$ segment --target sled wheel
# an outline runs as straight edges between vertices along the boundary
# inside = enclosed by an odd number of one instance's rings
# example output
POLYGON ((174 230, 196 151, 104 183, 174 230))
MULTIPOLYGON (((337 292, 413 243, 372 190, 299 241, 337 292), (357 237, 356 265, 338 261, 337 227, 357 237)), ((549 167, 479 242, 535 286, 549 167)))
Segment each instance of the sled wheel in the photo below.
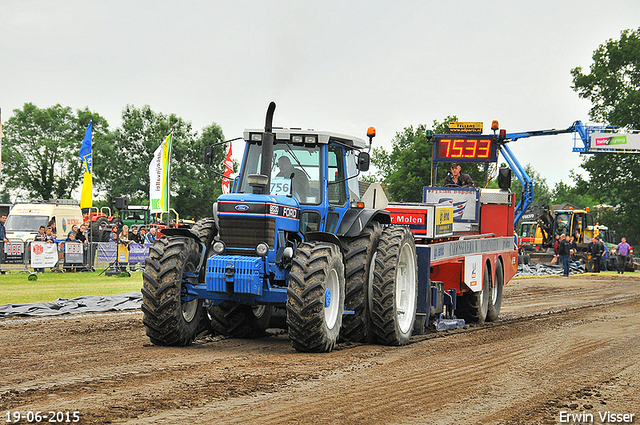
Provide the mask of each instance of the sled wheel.
POLYGON ((456 313, 458 317, 463 318, 466 322, 482 324, 486 321, 491 295, 491 273, 487 264, 485 263, 483 274, 483 290, 476 292, 468 292, 458 299, 456 313))
POLYGON ((504 274, 502 261, 498 260, 496 263, 496 269, 495 278, 491 286, 490 297, 488 305, 488 309, 486 319, 486 321, 492 322, 497 320, 500 312, 503 292, 504 280, 504 274))

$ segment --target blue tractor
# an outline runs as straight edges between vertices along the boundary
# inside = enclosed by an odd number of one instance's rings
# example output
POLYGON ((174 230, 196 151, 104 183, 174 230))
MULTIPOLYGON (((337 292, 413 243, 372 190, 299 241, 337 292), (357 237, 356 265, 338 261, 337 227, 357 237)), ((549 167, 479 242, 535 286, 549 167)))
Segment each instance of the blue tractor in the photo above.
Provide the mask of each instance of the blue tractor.
MULTIPOLYGON (((390 226, 390 212, 365 207, 359 196, 358 174, 369 167, 368 151, 376 131, 370 127, 368 147, 363 139, 332 133, 309 130, 272 128, 275 103, 270 103, 264 130, 245 130, 244 135, 246 146, 239 176, 234 182, 232 193, 220 196, 213 206, 213 217, 201 220, 190 229, 170 229, 151 247, 143 279, 143 312, 147 335, 156 345, 189 345, 204 328, 233 337, 250 337, 264 334, 265 330, 279 321, 287 329, 293 348, 305 352, 329 352, 341 340, 399 345, 408 343, 414 328, 418 291, 416 249, 410 229, 400 226, 390 226)), ((205 155, 205 163, 212 157, 210 146, 205 155)))

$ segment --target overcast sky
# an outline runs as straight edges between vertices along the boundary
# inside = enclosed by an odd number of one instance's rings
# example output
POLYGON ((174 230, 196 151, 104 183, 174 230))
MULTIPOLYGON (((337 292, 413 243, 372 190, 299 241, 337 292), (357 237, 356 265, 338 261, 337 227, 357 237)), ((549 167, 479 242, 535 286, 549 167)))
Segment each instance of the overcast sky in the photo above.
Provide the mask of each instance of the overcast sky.
MULTIPOLYGON (((608 39, 619 39, 621 29, 640 28, 640 0, 436 1, 219 1, 60 1, 0 0, 0 106, 4 122, 28 101, 43 109, 58 103, 75 109, 87 107, 106 118, 112 129, 120 125, 122 109, 129 103, 139 107, 148 104, 155 112, 173 113, 192 123, 196 131, 214 122, 221 126, 227 139, 241 136, 244 128, 261 128, 269 101, 277 102, 274 125, 332 131, 366 138, 366 128, 375 126, 378 133, 373 144, 389 148, 396 133, 411 125, 428 124, 454 114, 462 121, 482 121, 487 133, 494 118, 509 132, 568 127, 576 120, 588 121, 589 100, 580 99, 571 88, 570 70, 578 65, 588 71, 593 51, 608 39)), ((544 177, 551 188, 558 180, 569 182, 569 169, 577 170, 583 159, 572 151, 572 135, 525 138, 509 145, 523 165, 529 163, 544 177)), ((234 142, 234 157, 241 157, 242 142, 234 142)))

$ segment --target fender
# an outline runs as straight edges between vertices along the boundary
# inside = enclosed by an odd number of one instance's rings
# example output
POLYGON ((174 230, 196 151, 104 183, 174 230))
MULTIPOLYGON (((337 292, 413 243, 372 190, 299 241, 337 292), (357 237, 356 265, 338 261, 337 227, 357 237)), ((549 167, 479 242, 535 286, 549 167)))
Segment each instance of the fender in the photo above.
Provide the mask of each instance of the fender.
POLYGON ((165 228, 167 229, 162 229, 162 233, 167 236, 177 236, 188 237, 194 239, 200 246, 201 242, 197 235, 189 229, 185 228, 165 228))
POLYGON ((331 233, 325 232, 308 232, 304 234, 304 236, 306 241, 311 241, 326 242, 331 243, 336 245, 340 248, 343 253, 346 251, 346 247, 339 238, 335 235, 331 233))
POLYGON ((372 221, 378 222, 381 224, 391 224, 390 212, 383 210, 366 208, 362 209, 356 208, 350 208, 345 213, 336 233, 337 236, 354 237, 360 234, 365 227, 372 221))

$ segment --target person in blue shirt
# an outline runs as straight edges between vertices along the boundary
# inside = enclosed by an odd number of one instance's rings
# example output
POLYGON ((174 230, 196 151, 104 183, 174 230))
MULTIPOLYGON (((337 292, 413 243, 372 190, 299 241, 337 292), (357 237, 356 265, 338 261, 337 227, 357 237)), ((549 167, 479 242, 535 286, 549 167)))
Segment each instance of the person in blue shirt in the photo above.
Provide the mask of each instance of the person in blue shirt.
POLYGON ((6 214, 2 214, 1 216, 0 214, 0 242, 8 243, 10 242, 6 237, 6 233, 5 224, 7 219, 7 215, 6 214))
POLYGON ((0 217, 0 273, 2 274, 6 273, 1 269, 1 262, 4 258, 4 245, 5 243, 9 243, 10 245, 10 241, 6 238, 6 234, 5 223, 7 219, 7 215, 5 214, 1 214, 0 217))
POLYGON ((153 244, 157 238, 157 231, 156 227, 150 227, 148 232, 146 234, 144 243, 147 244, 153 244))

